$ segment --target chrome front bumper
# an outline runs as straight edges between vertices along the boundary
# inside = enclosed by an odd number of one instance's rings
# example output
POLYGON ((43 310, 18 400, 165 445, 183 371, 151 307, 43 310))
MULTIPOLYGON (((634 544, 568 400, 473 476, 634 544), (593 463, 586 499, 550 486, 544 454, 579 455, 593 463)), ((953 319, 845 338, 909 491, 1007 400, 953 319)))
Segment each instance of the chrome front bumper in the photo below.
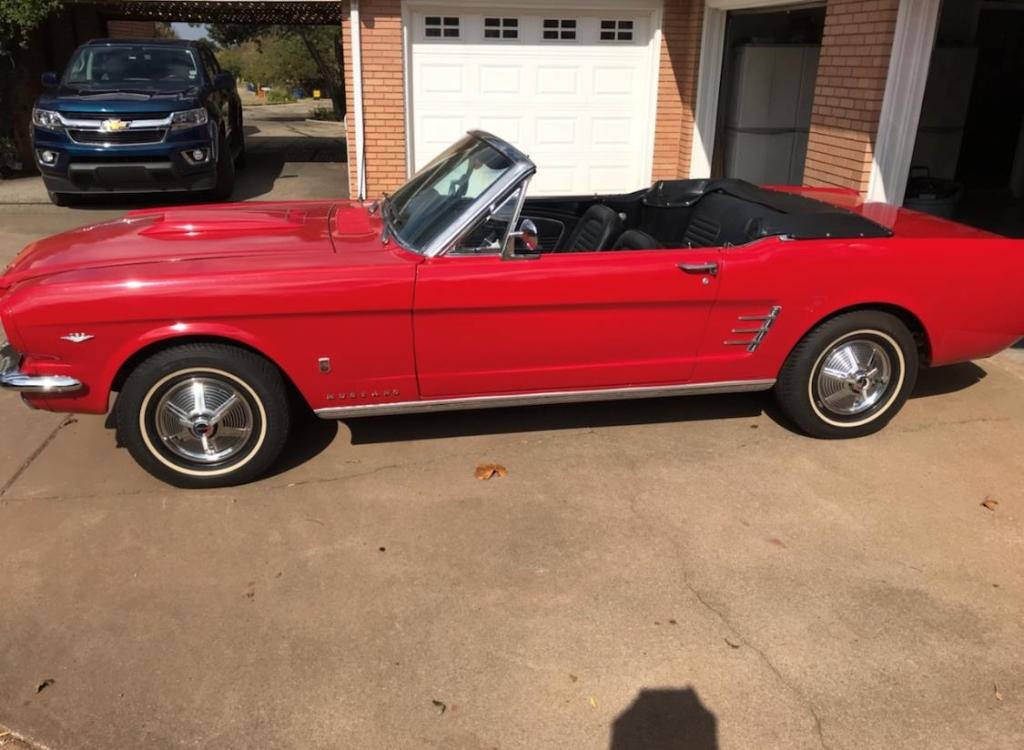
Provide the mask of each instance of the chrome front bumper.
POLYGON ((0 340, 0 389, 33 394, 67 393, 77 391, 82 388, 82 383, 72 377, 61 375, 54 375, 34 376, 25 374, 18 369, 21 362, 21 354, 16 351, 8 344, 0 340))

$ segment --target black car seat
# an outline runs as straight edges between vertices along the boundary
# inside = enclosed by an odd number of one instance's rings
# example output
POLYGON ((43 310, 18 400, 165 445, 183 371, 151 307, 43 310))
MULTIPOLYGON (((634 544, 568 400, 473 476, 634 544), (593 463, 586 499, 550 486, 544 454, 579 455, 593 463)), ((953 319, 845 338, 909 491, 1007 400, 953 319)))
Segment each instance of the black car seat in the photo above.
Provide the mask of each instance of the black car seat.
POLYGON ((602 204, 593 204, 580 218, 566 242, 559 252, 577 252, 598 251, 608 249, 615 238, 619 237, 623 230, 623 221, 619 214, 611 208, 602 204))
POLYGON ((634 229, 630 229, 622 233, 612 247, 611 250, 634 250, 657 249, 664 247, 658 240, 649 234, 640 230, 634 229))

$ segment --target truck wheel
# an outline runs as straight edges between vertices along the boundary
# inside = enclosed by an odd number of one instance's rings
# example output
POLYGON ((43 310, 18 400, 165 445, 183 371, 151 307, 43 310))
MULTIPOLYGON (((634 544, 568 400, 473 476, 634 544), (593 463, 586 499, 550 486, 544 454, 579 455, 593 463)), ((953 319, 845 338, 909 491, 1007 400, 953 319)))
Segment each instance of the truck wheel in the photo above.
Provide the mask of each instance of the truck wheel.
POLYGON ((776 398, 782 410, 802 431, 814 437, 832 439, 864 436, 881 430, 902 407, 913 389, 918 371, 918 349, 913 335, 898 317, 879 311, 856 311, 838 316, 821 324, 805 336, 786 359, 775 386, 776 398))
POLYGON ((238 118, 238 122, 236 126, 236 130, 237 136, 234 163, 236 170, 245 168, 247 163, 246 148, 242 116, 240 112, 238 118))
POLYGON ((61 207, 65 207, 73 205, 75 201, 73 196, 65 193, 48 192, 48 197, 53 205, 61 207))
POLYGON ((162 481, 183 488, 210 488, 242 484, 260 477, 280 455, 289 434, 291 419, 287 390, 282 376, 273 364, 250 351, 226 345, 201 343, 180 345, 160 352, 143 361, 128 377, 117 400, 116 421, 118 438, 141 467, 162 481))
POLYGON ((220 131, 218 139, 216 174, 216 184, 212 192, 212 198, 217 201, 224 201, 229 200, 234 189, 235 176, 234 161, 231 149, 224 132, 220 131))

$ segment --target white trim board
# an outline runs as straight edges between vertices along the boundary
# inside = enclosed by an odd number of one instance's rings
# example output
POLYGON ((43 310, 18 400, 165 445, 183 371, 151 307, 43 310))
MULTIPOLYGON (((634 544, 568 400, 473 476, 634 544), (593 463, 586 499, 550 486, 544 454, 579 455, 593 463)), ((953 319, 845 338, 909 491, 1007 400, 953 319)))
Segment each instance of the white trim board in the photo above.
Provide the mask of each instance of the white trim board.
POLYGON ((867 199, 901 206, 906 189, 936 33, 941 0, 902 0, 899 7, 885 90, 873 155, 867 199))

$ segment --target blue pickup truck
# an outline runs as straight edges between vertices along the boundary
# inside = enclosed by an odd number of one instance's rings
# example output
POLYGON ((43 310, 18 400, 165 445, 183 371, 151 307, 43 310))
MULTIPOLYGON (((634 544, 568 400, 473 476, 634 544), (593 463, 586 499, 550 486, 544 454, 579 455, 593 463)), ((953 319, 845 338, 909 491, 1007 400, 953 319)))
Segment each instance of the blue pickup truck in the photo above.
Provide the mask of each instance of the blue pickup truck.
POLYGON ((214 55, 204 46, 191 41, 99 39, 77 48, 61 77, 54 73, 43 74, 44 91, 32 111, 32 138, 36 162, 53 204, 67 205, 80 195, 196 191, 216 200, 228 200, 234 187, 235 167, 244 163, 245 149, 241 103, 233 76, 221 69, 214 55))

